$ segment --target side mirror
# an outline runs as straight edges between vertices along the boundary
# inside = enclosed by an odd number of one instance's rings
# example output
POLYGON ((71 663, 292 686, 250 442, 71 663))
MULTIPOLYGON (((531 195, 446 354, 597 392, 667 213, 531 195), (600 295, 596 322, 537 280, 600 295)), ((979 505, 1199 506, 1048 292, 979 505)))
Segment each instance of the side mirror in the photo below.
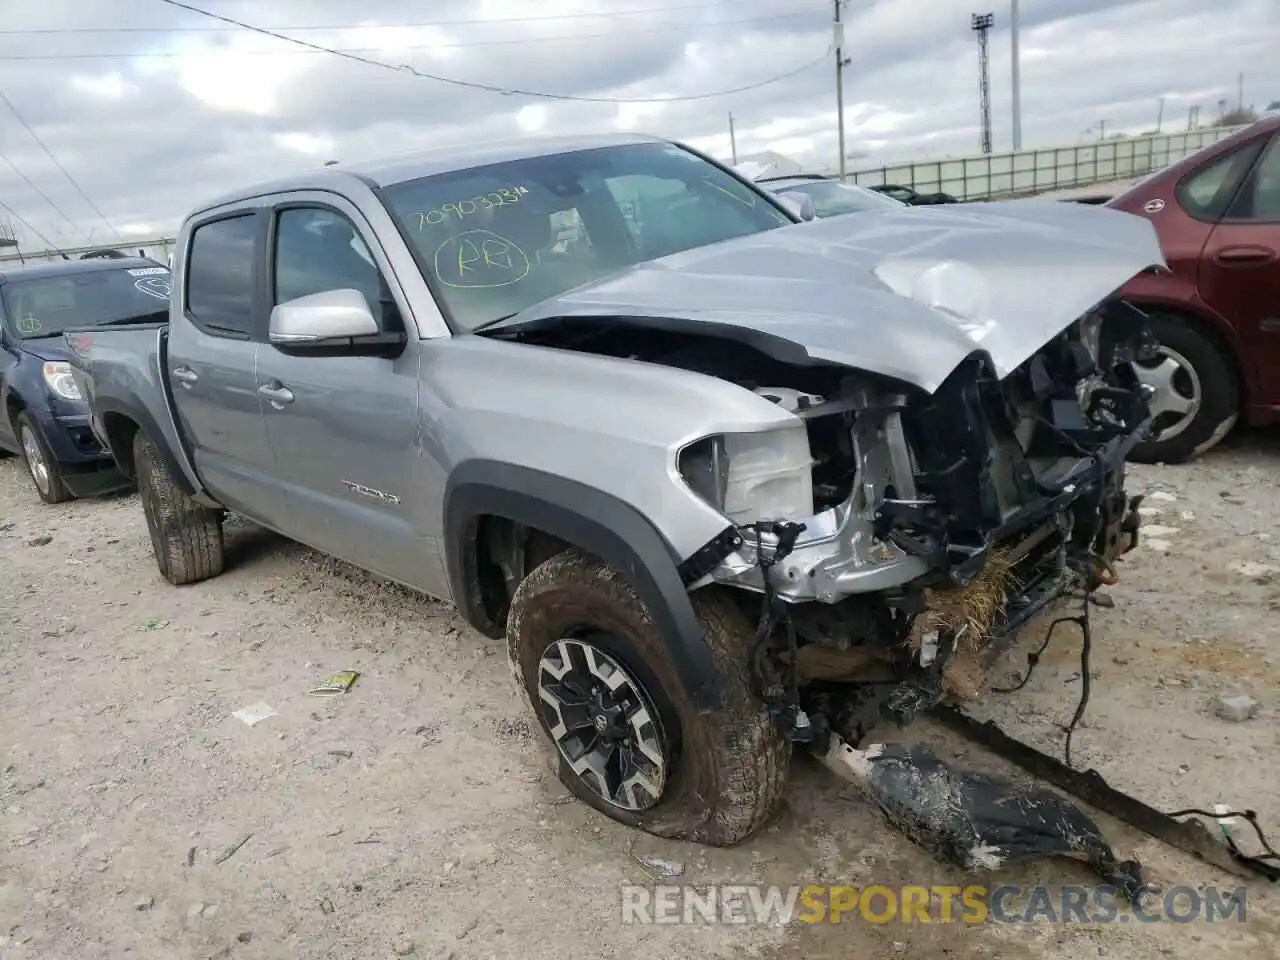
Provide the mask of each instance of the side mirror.
POLYGON ((812 197, 807 194, 798 191, 779 194, 779 201, 803 221, 811 221, 816 219, 816 212, 812 197))
POLYGON ((351 287, 312 294, 276 305, 272 310, 269 323, 269 342, 283 352, 291 354, 366 355, 393 356, 399 353, 407 339, 404 333, 383 333, 363 294, 351 287))

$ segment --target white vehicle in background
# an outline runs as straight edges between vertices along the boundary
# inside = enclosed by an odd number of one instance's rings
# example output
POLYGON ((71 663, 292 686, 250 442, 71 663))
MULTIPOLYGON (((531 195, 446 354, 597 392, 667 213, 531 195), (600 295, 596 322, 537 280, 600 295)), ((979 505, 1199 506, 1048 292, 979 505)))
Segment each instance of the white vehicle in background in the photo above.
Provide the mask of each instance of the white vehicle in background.
POLYGON ((896 199, 858 185, 847 183, 821 175, 814 174, 757 178, 756 182, 761 187, 779 196, 800 194, 812 201, 814 215, 820 219, 854 213, 901 208, 907 205, 896 199))

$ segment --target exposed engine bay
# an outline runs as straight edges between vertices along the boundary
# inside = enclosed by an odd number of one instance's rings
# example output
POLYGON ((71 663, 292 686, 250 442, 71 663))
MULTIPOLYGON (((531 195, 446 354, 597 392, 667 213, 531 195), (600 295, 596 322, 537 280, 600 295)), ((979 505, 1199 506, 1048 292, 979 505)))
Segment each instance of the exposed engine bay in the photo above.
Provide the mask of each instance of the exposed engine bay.
POLYGON ((1089 592, 1114 578, 1114 561, 1137 544, 1138 500, 1124 493, 1124 461, 1131 447, 1145 437, 1150 415, 1132 363, 1154 350, 1140 310, 1111 299, 1071 325, 1001 380, 982 350, 975 351, 932 393, 891 379, 832 365, 788 363, 740 340, 643 328, 615 319, 548 337, 557 345, 673 366, 730 380, 796 415, 797 429, 704 438, 682 449, 677 466, 686 483, 733 524, 686 562, 681 572, 692 589, 714 582, 743 588, 743 602, 760 604, 760 633, 752 665, 761 695, 790 718, 796 740, 809 740, 816 722, 851 738, 886 714, 902 724, 939 702, 976 696, 985 688, 985 670, 1027 622, 1072 590, 1089 592))

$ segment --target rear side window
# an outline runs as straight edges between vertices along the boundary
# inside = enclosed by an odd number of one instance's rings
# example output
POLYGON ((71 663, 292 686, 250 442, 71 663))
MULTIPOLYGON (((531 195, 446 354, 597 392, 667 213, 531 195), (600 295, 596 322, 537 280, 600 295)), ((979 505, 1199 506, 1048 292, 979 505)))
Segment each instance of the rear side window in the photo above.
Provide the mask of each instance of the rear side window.
POLYGON ((1247 174, 1260 147, 1259 142, 1251 142, 1213 161, 1186 177, 1177 186, 1177 196, 1180 204, 1189 215, 1199 220, 1216 221, 1221 218, 1228 208, 1243 178, 1247 174))
POLYGON ((253 313, 254 256, 259 220, 251 213, 201 225, 193 231, 186 274, 186 310, 200 327, 210 334, 245 339, 250 338, 254 332, 253 313))

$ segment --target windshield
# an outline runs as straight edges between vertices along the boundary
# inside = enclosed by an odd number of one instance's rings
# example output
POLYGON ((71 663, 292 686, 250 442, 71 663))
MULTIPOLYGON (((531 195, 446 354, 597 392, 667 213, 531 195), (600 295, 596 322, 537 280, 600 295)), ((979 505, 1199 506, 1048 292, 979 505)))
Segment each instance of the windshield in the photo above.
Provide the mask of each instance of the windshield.
POLYGON ((674 144, 653 143, 593 149, 492 165, 395 184, 384 191, 385 199, 427 269, 456 329, 470 331, 507 317, 531 305, 641 262, 794 222, 775 205, 724 171, 674 144))
POLYGON ((0 288, 5 314, 16 333, 25 340, 55 336, 68 329, 106 324, 167 311, 171 283, 169 270, 161 266, 70 272, 60 275, 12 281, 0 288))
POLYGON ((797 192, 806 194, 812 198, 816 217, 824 218, 845 214, 902 207, 901 202, 888 196, 854 185, 831 180, 814 180, 782 185, 769 185, 777 193, 797 192))

